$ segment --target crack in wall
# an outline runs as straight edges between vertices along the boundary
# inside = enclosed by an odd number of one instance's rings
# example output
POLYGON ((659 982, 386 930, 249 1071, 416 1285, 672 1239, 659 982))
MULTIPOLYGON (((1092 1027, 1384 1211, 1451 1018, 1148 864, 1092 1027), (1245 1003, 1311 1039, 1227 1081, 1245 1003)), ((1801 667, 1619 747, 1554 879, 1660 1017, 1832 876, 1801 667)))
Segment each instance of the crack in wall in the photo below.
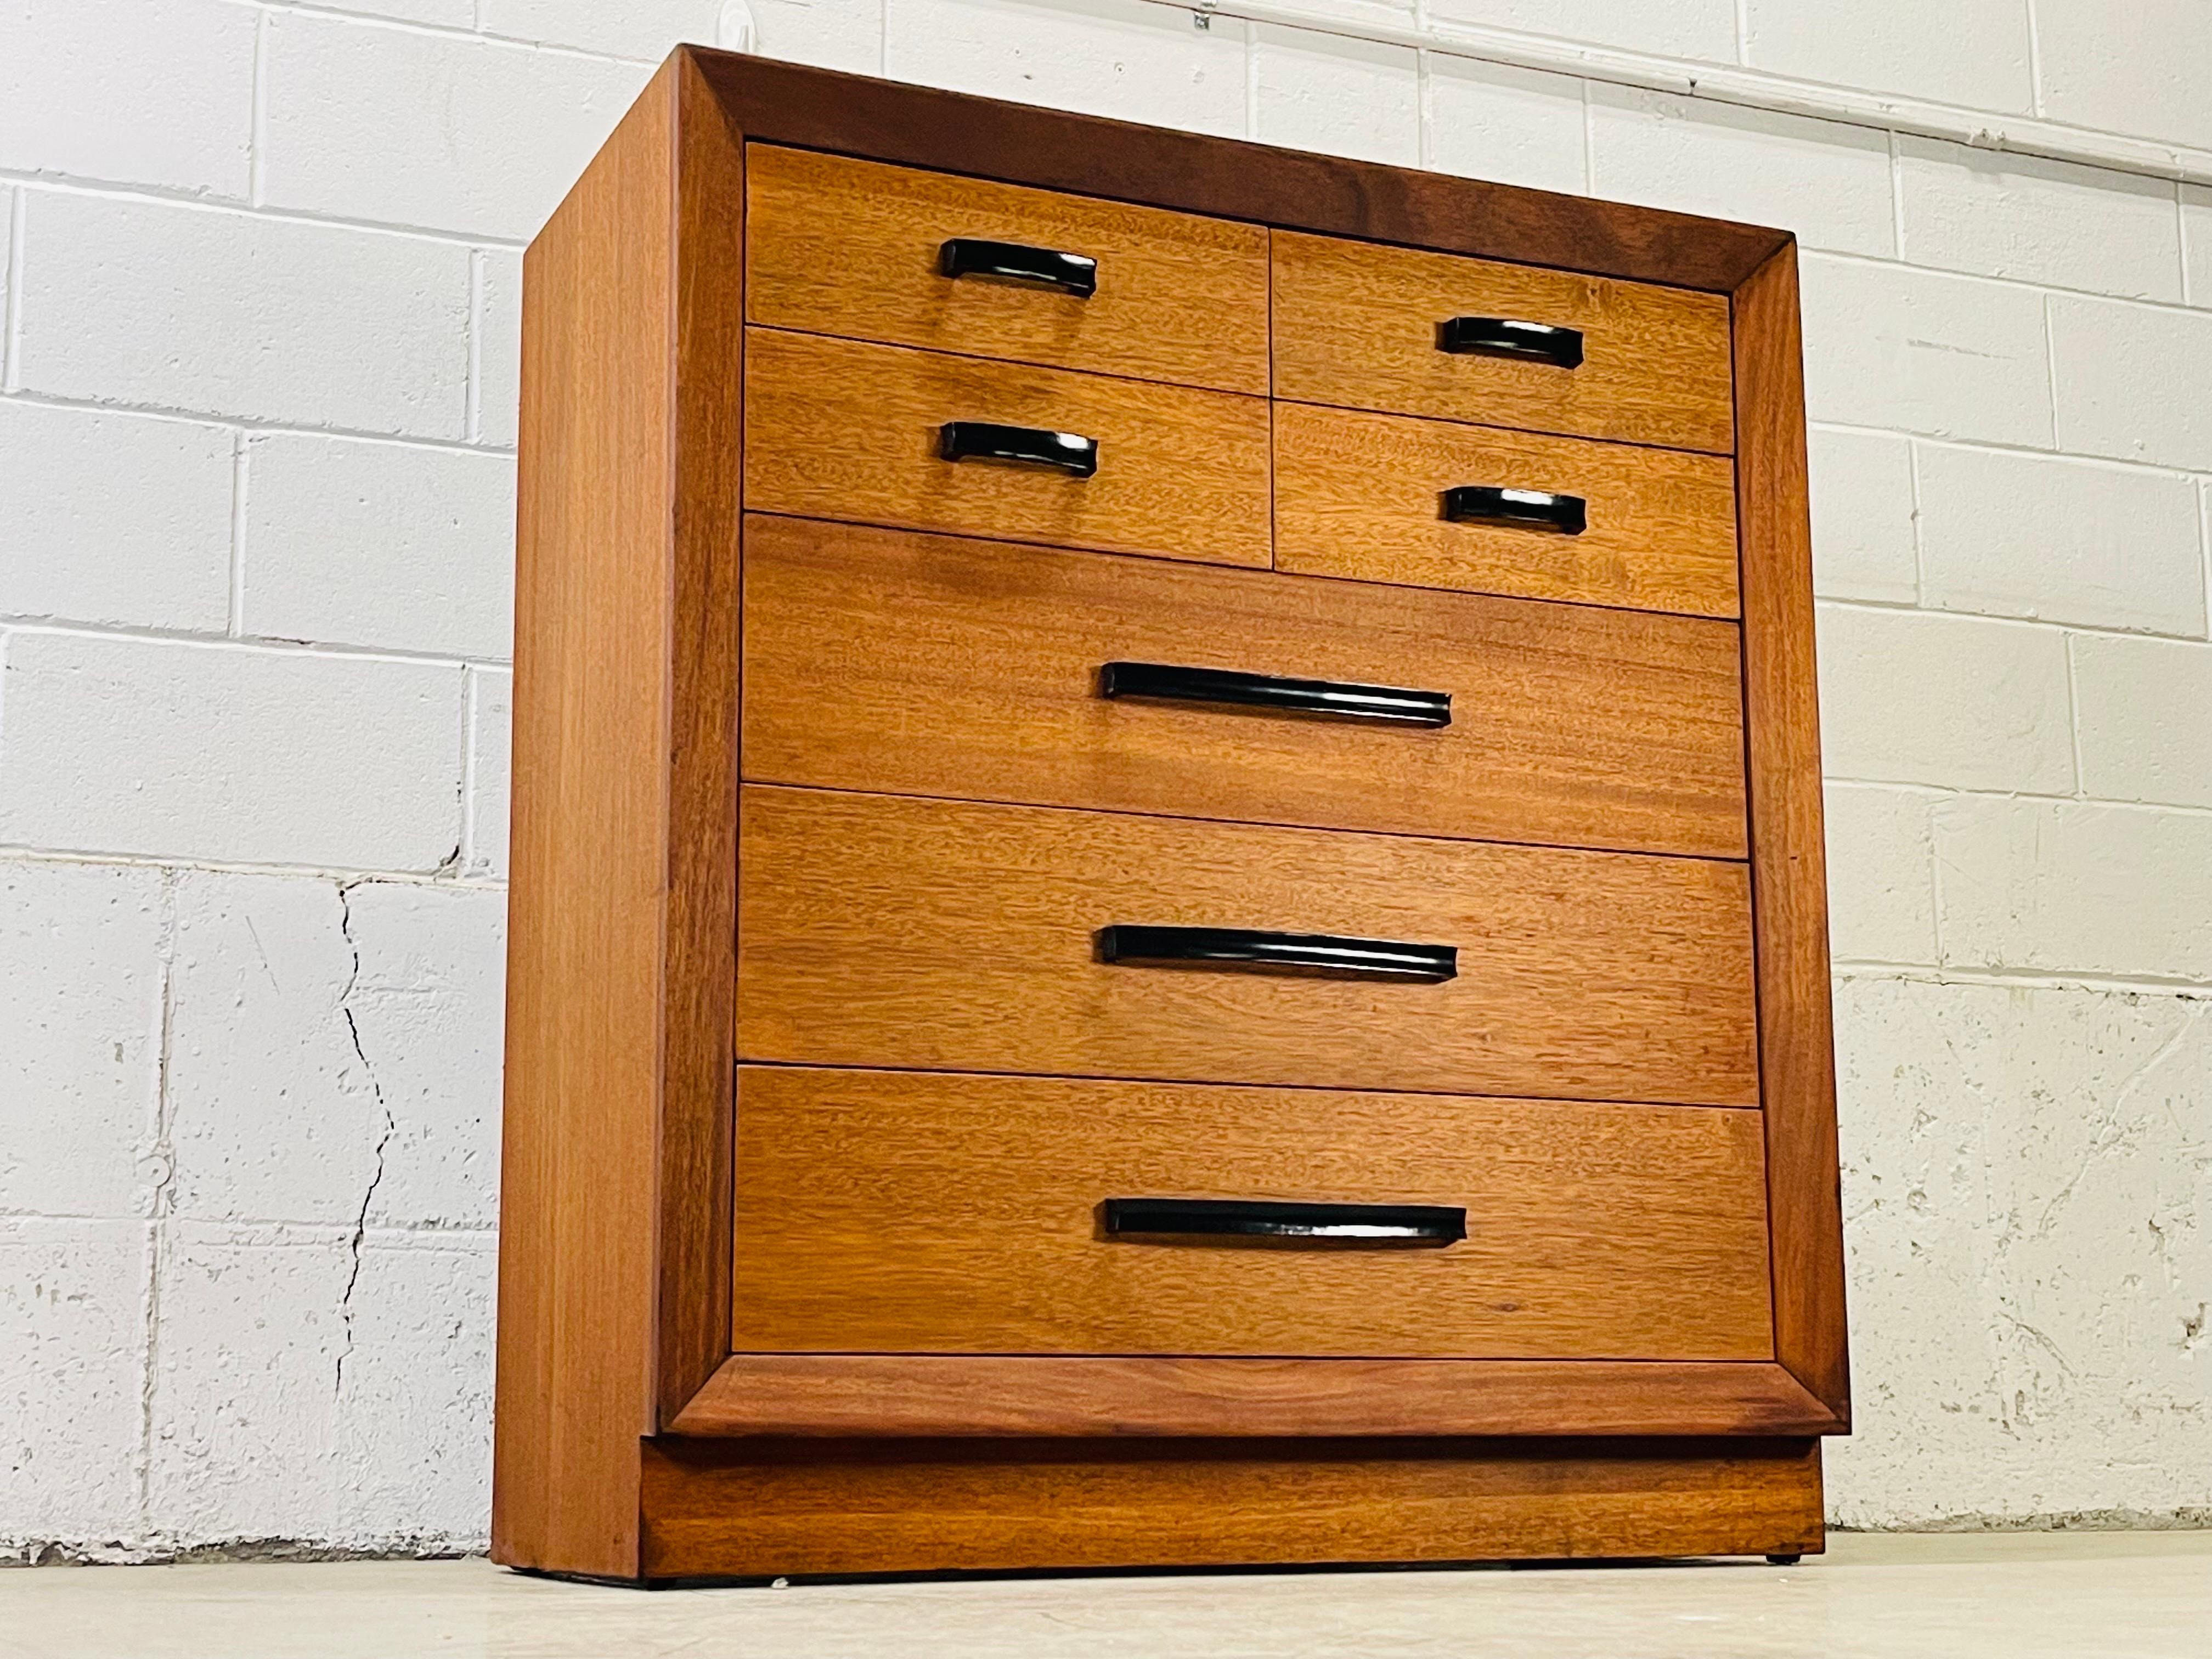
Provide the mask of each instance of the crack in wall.
POLYGON ((338 885, 341 931, 352 953, 351 971, 337 1002, 350 1041, 384 1121, 374 1152, 374 1163, 349 1242, 349 1270, 339 1307, 343 1340, 336 1362, 334 1391, 342 1396, 345 1366, 355 1347, 353 1300, 360 1274, 367 1224, 372 1204, 386 1173, 387 1148, 396 1131, 396 1119, 363 1045, 356 1018, 349 1004, 361 975, 361 951, 352 930, 349 893, 359 881, 338 885))

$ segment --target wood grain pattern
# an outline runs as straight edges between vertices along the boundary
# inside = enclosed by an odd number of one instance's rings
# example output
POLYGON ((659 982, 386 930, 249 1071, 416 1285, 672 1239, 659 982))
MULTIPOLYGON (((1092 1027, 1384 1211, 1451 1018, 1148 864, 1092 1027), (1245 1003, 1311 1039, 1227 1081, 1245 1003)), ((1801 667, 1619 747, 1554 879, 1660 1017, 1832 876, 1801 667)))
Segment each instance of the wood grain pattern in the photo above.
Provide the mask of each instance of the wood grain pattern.
POLYGON ((1273 391, 1281 398, 1725 453, 1732 447, 1729 304, 1711 295, 1279 231, 1273 232, 1273 391), (1437 350, 1436 326, 1454 315, 1498 316, 1581 329, 1587 356, 1577 369, 1437 350))
POLYGON ((879 161, 1312 232, 1727 294, 1789 240, 1787 232, 1080 115, 695 47, 678 48, 697 63, 754 141, 860 155, 879 161))
POLYGON ((1404 1441, 1381 1449, 1372 1441, 660 1441, 644 1449, 645 1573, 649 1578, 1016 1569, 1048 1562, 1062 1568, 1301 1564, 1813 1553, 1823 1547, 1818 1441, 1404 1441))
POLYGON ((744 1060, 1736 1105, 1756 1103, 1746 870, 1737 864, 745 786, 743 790, 738 1050, 744 1060), (1443 984, 1396 984, 1110 966, 1093 960, 1094 930, 1112 923, 1237 927, 1459 945, 1459 977, 1443 984))
POLYGON ((1077 1354, 1267 1354, 1364 1357, 1742 1360, 1772 1357, 1761 1133, 1756 1112, 1698 1108, 749 1066, 739 1071, 732 1346, 740 1350, 1077 1354), (1101 1237, 1097 1206, 1108 1197, 1230 1198, 1454 1206, 1467 1211, 1468 1238, 1443 1249, 1359 1249, 1149 1244, 1101 1237))
POLYGON ((1727 623, 1180 565, 755 515, 746 522, 746 773, 755 781, 1285 823, 1740 858, 1746 853, 1737 631, 1727 623), (1109 660, 1155 662, 1449 691, 1454 720, 1437 731, 1284 717, 1233 708, 1100 699, 1097 671, 1109 660), (834 692, 823 684, 823 664, 836 664, 834 692))
POLYGON ((1733 467, 1724 458, 1500 430, 1453 422, 1283 403, 1274 408, 1276 566, 1286 571, 1733 619, 1739 611, 1733 467), (1443 491, 1466 483, 1573 494, 1587 502, 1588 528, 1576 535, 1506 525, 1446 521, 1440 513, 1443 491))
POLYGON ((1261 567, 1270 562, 1268 405, 1260 398, 752 328, 747 336, 745 491, 759 510, 1261 567), (957 419, 1073 432, 1098 441, 1098 472, 1089 479, 1021 466, 942 460, 937 453, 940 425, 957 419))
POLYGON ((514 714, 514 784, 492 1549, 503 1564, 629 1577, 638 1570, 638 1436, 653 1431, 657 1268, 654 1243, 661 1026, 661 894, 667 837, 670 366, 677 347, 674 288, 678 63, 658 75, 525 258, 514 714))
POLYGON ((755 144, 748 161, 747 315, 750 321, 791 329, 1261 395, 1268 392, 1267 234, 1262 228, 816 153, 755 144), (1098 260, 1098 290, 1090 297, 974 279, 948 280, 937 269, 941 245, 959 235, 1080 252, 1098 260))
POLYGON ((692 64, 678 84, 675 222, 676 283, 666 620, 668 700, 666 889, 663 902, 662 1043, 658 1157, 659 1346, 655 1394, 660 1421, 666 1422, 713 1373, 728 1350, 728 1204, 732 1084, 737 836, 732 802, 737 781, 742 348, 743 216, 743 147, 692 64))
POLYGON ((1125 1356, 1089 1357, 739 1353, 732 1356, 672 1425, 674 1433, 711 1437, 1088 1437, 1510 1436, 1805 1436, 1832 1431, 1832 1418, 1780 1364, 1758 1362, 1565 1362, 1125 1356))
POLYGON ((1825 855, 1797 276, 1794 246, 1778 254, 1736 295, 1746 686, 1762 1087, 1765 1105, 1778 1358, 1846 1425, 1850 1396, 1826 900, 1825 855))

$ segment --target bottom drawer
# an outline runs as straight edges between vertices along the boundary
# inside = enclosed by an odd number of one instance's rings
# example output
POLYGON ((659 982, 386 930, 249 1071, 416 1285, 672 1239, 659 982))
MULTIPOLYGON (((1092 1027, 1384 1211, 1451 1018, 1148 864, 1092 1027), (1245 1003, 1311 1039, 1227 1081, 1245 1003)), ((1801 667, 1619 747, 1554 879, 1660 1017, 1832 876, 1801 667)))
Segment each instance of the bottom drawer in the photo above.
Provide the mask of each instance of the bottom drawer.
POLYGON ((1760 1115, 1748 1109, 746 1066, 738 1079, 733 1346, 739 1351, 1282 1355, 1750 1360, 1771 1357, 1760 1115), (1100 1206, 1109 1199, 1253 1200, 1464 1208, 1465 1238, 1428 1249, 1142 1241, 1104 1237, 1100 1206))

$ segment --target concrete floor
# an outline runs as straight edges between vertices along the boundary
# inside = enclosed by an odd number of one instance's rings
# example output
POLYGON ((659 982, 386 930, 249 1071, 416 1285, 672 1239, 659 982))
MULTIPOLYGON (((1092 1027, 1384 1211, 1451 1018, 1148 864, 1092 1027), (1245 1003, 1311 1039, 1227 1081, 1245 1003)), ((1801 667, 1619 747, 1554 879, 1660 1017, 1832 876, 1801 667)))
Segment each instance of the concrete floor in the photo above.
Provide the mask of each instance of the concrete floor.
POLYGON ((1768 1659, 1768 1656, 1929 1659, 2204 1659, 2212 1655, 2212 1532, 1838 1537, 1828 1555, 1790 1570, 1746 1563, 1390 1572, 1204 1575, 638 1592, 528 1580, 479 1561, 37 1569, 0 1571, 0 1655, 14 1659, 587 1659, 679 1655, 709 1659, 1469 1659, 1531 1655, 1544 1659, 1768 1659))

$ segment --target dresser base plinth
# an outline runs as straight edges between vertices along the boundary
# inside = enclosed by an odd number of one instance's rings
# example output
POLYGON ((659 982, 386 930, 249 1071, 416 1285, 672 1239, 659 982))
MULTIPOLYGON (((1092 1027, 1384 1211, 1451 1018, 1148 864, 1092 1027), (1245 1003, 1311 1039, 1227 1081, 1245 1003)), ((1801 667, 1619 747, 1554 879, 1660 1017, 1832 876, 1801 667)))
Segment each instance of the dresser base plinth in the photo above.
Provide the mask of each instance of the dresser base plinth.
POLYGON ((643 1444, 641 1581, 984 1571, 1801 1554, 1823 1548, 1820 1453, 1817 1441, 1181 1441, 1176 1442, 715 1441, 666 1437, 643 1444))

